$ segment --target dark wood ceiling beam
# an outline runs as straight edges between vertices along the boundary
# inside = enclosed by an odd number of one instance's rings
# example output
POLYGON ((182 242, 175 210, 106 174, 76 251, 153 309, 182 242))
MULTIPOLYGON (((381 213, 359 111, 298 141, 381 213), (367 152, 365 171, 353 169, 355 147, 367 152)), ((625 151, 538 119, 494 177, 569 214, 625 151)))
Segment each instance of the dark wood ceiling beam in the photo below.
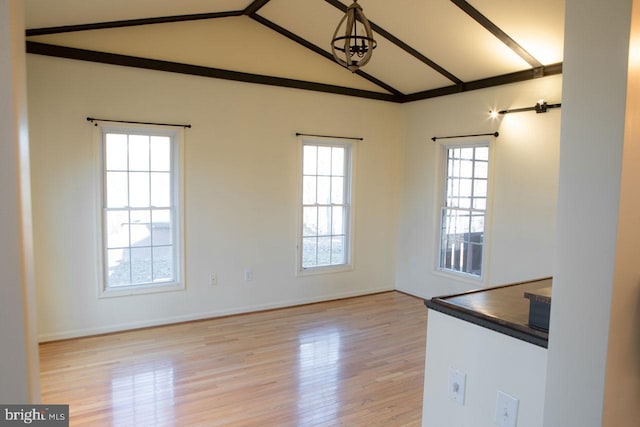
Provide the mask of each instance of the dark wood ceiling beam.
MULTIPOLYGON (((331 54, 318 46, 291 32, 271 21, 257 14, 251 14, 250 17, 256 21, 280 34, 329 60, 334 63, 337 63, 331 54)), ((395 96, 402 97, 404 94, 391 86, 376 78, 366 73, 361 70, 357 70, 355 73, 387 91, 395 96)))
POLYGON ((247 15, 251 15, 255 13, 270 1, 271 0, 255 0, 248 6, 247 6, 243 12, 243 14, 247 15))
POLYGON ((402 102, 410 102, 438 97, 461 92, 465 92, 508 84, 520 82, 553 75, 562 74, 562 63, 556 63, 534 69, 530 69, 494 77, 467 82, 462 85, 454 85, 410 94, 403 97, 402 102))
MULTIPOLYGON (((456 84, 462 84, 463 81, 418 51, 389 32, 379 26, 370 20, 369 20, 372 30, 382 36, 401 49, 430 67, 448 79, 456 84)), ((337 0, 324 0, 343 12, 346 12, 347 8, 344 4, 337 0)))
POLYGON ((451 2, 455 4, 472 18, 506 45, 530 65, 534 68, 538 68, 543 67, 543 64, 541 63, 506 33, 465 0, 451 0, 451 2))
POLYGON ((124 55, 101 52, 27 41, 26 46, 27 53, 107 64, 168 72, 228 80, 267 85, 300 89, 372 99, 393 102, 402 102, 402 98, 394 95, 333 85, 246 73, 207 67, 186 64, 124 55))
POLYGON ((117 28, 145 25, 166 23, 190 21, 242 16, 244 11, 233 11, 209 13, 183 15, 138 19, 114 21, 64 26, 51 27, 31 29, 26 29, 26 37, 34 36, 83 31, 100 29, 117 28))

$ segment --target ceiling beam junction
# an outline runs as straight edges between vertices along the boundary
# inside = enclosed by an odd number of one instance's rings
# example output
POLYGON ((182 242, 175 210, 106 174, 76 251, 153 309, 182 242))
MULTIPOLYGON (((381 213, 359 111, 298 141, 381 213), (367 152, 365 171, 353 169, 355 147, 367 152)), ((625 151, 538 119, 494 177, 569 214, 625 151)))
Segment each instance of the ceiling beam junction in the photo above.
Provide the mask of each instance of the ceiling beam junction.
POLYGON ((495 24, 466 1, 464 0, 451 0, 451 1, 487 30, 500 40, 525 61, 535 69, 543 67, 543 64, 535 58, 519 44, 495 24))
MULTIPOLYGON (((249 17, 271 29, 308 49, 338 65, 331 54, 318 46, 278 25, 271 21, 255 13, 248 16, 249 17)), ((399 97, 404 96, 404 94, 386 83, 368 74, 361 70, 358 70, 354 73, 360 76, 380 87, 392 94, 399 97)))
POLYGON ((254 14, 271 0, 255 0, 248 6, 247 6, 243 12, 244 15, 248 15, 249 16, 254 14))

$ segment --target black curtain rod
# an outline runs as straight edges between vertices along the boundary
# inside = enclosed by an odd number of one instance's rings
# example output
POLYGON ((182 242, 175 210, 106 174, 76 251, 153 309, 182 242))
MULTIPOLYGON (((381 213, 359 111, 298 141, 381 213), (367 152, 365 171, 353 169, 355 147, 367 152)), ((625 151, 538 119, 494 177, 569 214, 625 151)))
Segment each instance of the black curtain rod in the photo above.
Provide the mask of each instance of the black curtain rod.
POLYGON ((189 124, 179 124, 157 123, 149 122, 129 121, 119 120, 101 119, 97 118, 87 117, 86 120, 93 123, 96 127, 98 124, 94 122, 102 121, 103 122, 110 122, 119 123, 136 124, 151 125, 168 126, 188 128, 193 127, 189 124))
POLYGON ((544 103, 538 103, 534 106, 530 107, 519 108, 513 109, 509 109, 498 111, 498 114, 505 114, 521 112, 532 111, 536 111, 536 113, 546 113, 548 109, 561 108, 561 103, 550 104, 544 103))
POLYGON ((466 137, 487 136, 492 136, 497 137, 499 136, 499 132, 495 132, 491 133, 475 134, 464 135, 450 136, 437 137, 437 136, 432 137, 431 140, 435 142, 436 140, 440 139, 461 138, 466 137))
POLYGON ((296 133, 296 136, 309 136, 313 137, 332 138, 342 139, 359 140, 363 142, 364 138, 360 137, 348 137, 338 136, 322 135, 312 134, 300 133, 296 133))

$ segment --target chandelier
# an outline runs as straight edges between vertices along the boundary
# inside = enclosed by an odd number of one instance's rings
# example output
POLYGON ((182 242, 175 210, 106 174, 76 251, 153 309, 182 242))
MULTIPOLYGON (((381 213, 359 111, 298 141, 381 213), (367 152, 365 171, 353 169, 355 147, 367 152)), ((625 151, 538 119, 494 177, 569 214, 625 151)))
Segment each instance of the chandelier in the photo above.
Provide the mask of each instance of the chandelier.
POLYGON ((378 45, 373 38, 373 32, 370 24, 356 0, 354 0, 352 4, 348 7, 344 17, 340 21, 333 35, 332 42, 332 52, 335 59, 339 64, 349 69, 350 71, 355 72, 361 67, 367 64, 371 58, 373 49, 378 45))

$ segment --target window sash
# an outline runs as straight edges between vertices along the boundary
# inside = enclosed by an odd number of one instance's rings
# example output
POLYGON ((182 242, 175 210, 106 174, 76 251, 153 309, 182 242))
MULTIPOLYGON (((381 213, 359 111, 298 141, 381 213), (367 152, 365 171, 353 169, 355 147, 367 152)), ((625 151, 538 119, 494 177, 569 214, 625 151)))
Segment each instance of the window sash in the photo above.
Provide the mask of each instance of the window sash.
POLYGON ((472 145, 449 145, 444 147, 444 180, 440 218, 439 242, 440 250, 438 265, 440 270, 464 274, 472 277, 481 278, 483 274, 488 190, 489 144, 474 144, 472 145), (485 150, 477 151, 480 147, 485 150))
POLYGON ((180 285, 180 256, 178 206, 178 167, 176 134, 150 130, 113 130, 104 128, 102 132, 103 205, 102 214, 103 290, 107 291, 180 285), (126 141, 125 148, 112 157, 108 151, 108 141, 110 136, 115 139, 122 138, 126 141), (132 182, 135 175, 139 178, 145 174, 148 179, 142 179, 136 201, 132 182), (120 173, 124 185, 119 188, 111 187, 112 179, 120 173), (149 142, 136 152, 133 141, 145 139, 149 142), (123 193, 119 199, 120 203, 113 203, 113 192, 123 193))
POLYGON ((351 261, 350 238, 351 205, 351 151, 352 147, 350 143, 334 142, 302 141, 302 150, 301 219, 299 233, 299 271, 313 271, 348 266, 351 261), (321 148, 327 155, 327 149, 331 150, 329 166, 322 168, 318 159, 321 148))

